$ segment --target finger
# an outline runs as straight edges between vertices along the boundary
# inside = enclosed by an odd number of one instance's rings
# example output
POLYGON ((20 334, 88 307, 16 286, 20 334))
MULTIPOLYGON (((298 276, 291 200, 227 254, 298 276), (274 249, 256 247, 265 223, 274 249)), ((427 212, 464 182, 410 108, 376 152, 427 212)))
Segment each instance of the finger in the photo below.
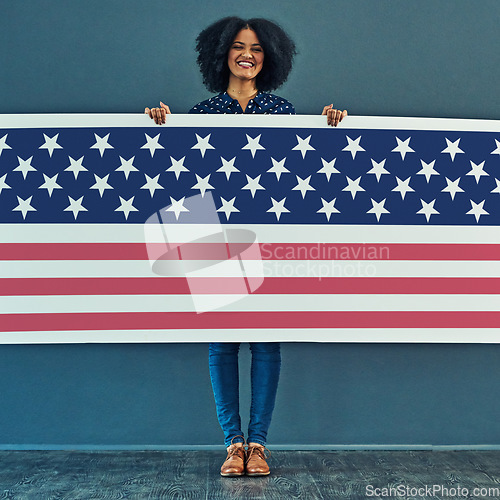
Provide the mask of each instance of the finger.
POLYGON ((331 109, 333 106, 333 104, 332 104, 325 106, 323 109, 322 115, 326 115, 329 109, 331 109))
POLYGON ((147 107, 146 106, 144 113, 150 115, 150 109, 147 107))
POLYGON ((160 108, 156 108, 157 110, 157 121, 156 123, 160 125, 163 123, 163 110, 160 108))
POLYGON ((341 111, 339 110, 335 110, 334 126, 337 126, 340 120, 341 115, 341 111))
POLYGON ((169 106, 164 104, 164 103, 160 101, 160 104, 162 108, 166 111, 166 114, 171 114, 171 112, 169 106))
POLYGON ((328 125, 333 126, 335 125, 335 116, 336 110, 334 109, 330 109, 328 113, 328 125))
POLYGON ((155 108, 155 123, 159 125, 162 123, 162 117, 161 108, 155 108))
POLYGON ((336 126, 342 121, 345 116, 347 116, 347 111, 345 110, 341 112, 342 111, 338 110, 338 114, 336 124, 336 126))
POLYGON ((159 108, 153 108, 153 114, 154 120, 156 124, 160 124, 161 122, 161 120, 159 112, 159 108))
POLYGON ((162 123, 165 123, 166 121, 166 115, 167 113, 165 109, 163 108, 161 108, 161 115, 162 123))
POLYGON ((329 111, 331 111, 330 122, 329 124, 332 126, 337 126, 340 117, 339 110, 335 109, 333 109, 329 111))

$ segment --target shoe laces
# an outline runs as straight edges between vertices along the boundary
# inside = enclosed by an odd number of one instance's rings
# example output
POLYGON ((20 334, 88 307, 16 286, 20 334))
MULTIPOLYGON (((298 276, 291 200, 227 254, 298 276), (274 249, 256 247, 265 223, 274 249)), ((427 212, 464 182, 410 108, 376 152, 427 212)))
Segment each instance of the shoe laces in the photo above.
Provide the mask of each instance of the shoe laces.
POLYGON ((267 460, 271 455, 271 451, 267 448, 263 446, 249 446, 247 452, 247 459, 246 461, 248 462, 252 456, 252 454, 254 454, 258 455, 260 459, 267 460))
POLYGON ((244 449, 241 447, 232 447, 228 452, 226 459, 227 460, 234 456, 239 454, 240 450, 244 453, 244 449))
POLYGON ((240 435, 241 436, 236 436, 232 438, 230 447, 228 449, 228 454, 226 460, 230 458, 236 454, 241 450, 245 456, 245 448, 247 445, 246 441, 244 437, 240 435), (242 438, 243 440, 243 446, 241 447, 237 446, 233 443, 235 438, 242 438))

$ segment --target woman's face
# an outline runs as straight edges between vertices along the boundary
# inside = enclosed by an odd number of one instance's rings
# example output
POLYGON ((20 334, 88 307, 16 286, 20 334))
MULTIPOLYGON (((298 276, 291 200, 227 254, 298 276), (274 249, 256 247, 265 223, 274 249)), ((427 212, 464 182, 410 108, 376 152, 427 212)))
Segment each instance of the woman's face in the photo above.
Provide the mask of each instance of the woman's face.
POLYGON ((248 28, 244 28, 238 32, 232 44, 228 54, 228 66, 231 73, 234 77, 244 80, 251 80, 256 78, 263 66, 264 52, 254 31, 248 28))

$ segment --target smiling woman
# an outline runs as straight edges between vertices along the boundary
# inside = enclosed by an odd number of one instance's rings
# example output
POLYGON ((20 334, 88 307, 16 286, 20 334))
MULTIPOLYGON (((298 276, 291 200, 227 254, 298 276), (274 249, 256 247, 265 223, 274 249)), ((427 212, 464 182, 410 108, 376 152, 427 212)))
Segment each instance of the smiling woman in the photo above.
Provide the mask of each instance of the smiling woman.
POLYGON ((282 28, 274 23, 264 19, 251 19, 246 21, 236 17, 229 17, 216 22, 201 32, 197 39, 198 62, 205 84, 209 90, 219 92, 217 96, 201 103, 192 108, 191 113, 272 113, 295 114, 294 107, 285 99, 265 92, 278 88, 285 82, 292 68, 293 58, 295 54, 295 44, 282 28))
POLYGON ((230 72, 229 83, 227 91, 230 96, 238 100, 243 111, 245 111, 248 101, 256 95, 258 91, 256 87, 256 79, 262 69, 264 60, 264 53, 261 44, 254 31, 248 28, 244 28, 238 32, 228 54, 228 67, 230 72))
MULTIPOLYGON (((295 114, 294 106, 285 99, 269 92, 281 86, 287 79, 291 70, 295 51, 295 44, 282 28, 270 21, 263 19, 244 20, 237 17, 227 17, 216 22, 201 32, 197 38, 197 61, 206 87, 212 92, 220 92, 215 96, 199 103, 191 109, 189 113, 266 114, 295 114)), ((209 366, 218 419, 223 431, 228 454, 221 468, 221 476, 262 476, 270 474, 265 445, 274 407, 281 365, 280 344, 271 342, 251 342, 252 361, 251 376, 252 396, 247 446, 241 426, 239 411, 239 379, 238 356, 240 343, 209 343, 209 366)), ((161 102, 161 107, 144 110, 158 124, 165 123, 170 108, 161 102)), ((322 114, 326 115, 328 124, 337 125, 348 112, 336 110, 331 106, 325 106, 322 114)))
MULTIPOLYGON (((212 24, 198 35, 196 49, 198 53, 197 61, 206 87, 211 91, 219 94, 196 105, 188 112, 193 113, 223 113, 296 114, 292 104, 286 100, 268 92, 279 88, 287 79, 290 73, 296 51, 294 42, 280 26, 273 22, 259 18, 244 20, 237 17, 227 17, 212 24)), ((146 108, 145 112, 158 124, 165 123, 166 117, 171 112, 167 105, 161 103, 159 108, 146 108)), ((335 126, 347 115, 347 111, 340 111, 329 105, 322 109, 329 125, 335 126)))

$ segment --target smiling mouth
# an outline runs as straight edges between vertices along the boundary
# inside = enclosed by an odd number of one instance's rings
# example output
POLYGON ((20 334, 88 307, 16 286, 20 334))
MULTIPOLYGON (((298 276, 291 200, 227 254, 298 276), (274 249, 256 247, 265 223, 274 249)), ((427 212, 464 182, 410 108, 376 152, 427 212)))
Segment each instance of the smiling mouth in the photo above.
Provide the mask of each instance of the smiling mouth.
POLYGON ((238 65, 239 66, 243 68, 250 68, 254 66, 254 64, 248 61, 241 61, 237 63, 238 65))

